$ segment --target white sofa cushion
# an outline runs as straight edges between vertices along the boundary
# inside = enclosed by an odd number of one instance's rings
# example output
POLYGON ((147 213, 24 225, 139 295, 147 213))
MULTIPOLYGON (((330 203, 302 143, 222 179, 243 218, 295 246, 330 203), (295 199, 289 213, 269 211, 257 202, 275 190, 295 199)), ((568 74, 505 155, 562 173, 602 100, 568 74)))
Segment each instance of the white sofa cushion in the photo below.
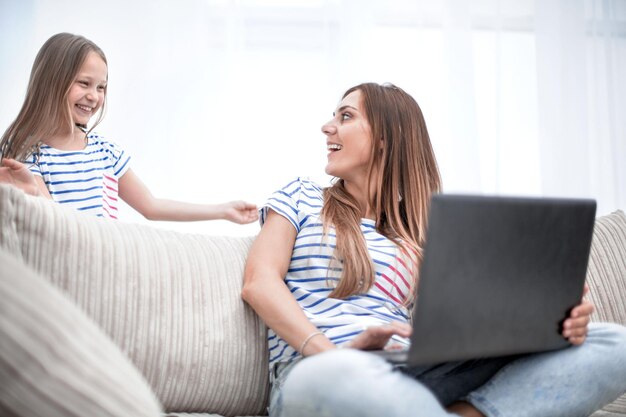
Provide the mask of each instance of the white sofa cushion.
POLYGON ((596 306, 596 310, 593 316, 593 320, 619 323, 626 326, 626 216, 623 211, 617 211, 611 214, 597 218, 595 225, 587 275, 587 281, 590 288, 590 298, 596 306))
MULTIPOLYGON (((592 320, 619 323, 626 326, 626 216, 623 211, 619 210, 613 213, 598 218, 595 224, 587 275, 587 280, 590 290, 589 297, 596 307, 595 312, 592 316, 592 320)), ((621 413, 626 414, 626 393, 612 403, 603 408, 604 411, 621 413)))
POLYGON ((161 407, 144 378, 114 343, 78 308, 58 290, 31 269, 7 253, 0 250, 0 340, 0 415, 6 416, 43 417, 76 417, 80 416, 109 417, 123 416, 160 417, 161 407))
POLYGON ((265 328, 254 312, 240 299, 244 262, 253 237, 218 237, 175 232, 151 227, 89 217, 41 198, 30 197, 16 189, 0 184, 0 247, 34 267, 78 304, 130 358, 147 380, 166 410, 177 412, 201 412, 228 415, 251 415, 265 412, 269 387, 265 328))

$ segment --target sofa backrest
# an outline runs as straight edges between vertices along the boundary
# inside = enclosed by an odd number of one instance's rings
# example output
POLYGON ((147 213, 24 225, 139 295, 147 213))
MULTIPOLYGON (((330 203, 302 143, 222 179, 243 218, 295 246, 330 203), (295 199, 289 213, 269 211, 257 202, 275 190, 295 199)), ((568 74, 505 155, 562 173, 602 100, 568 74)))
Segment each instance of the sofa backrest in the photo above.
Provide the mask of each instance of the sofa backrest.
MULTIPOLYGON (((587 281, 590 290, 589 297, 596 307, 591 319, 595 321, 614 322, 626 325, 626 215, 620 210, 610 214, 600 217, 596 220, 587 274, 587 281)), ((626 415, 626 393, 612 403, 605 406, 602 411, 598 412, 597 416, 612 415, 610 416, 626 415)))
POLYGON ((587 273, 587 281, 590 290, 589 297, 596 308, 591 320, 618 323, 626 326, 626 216, 623 211, 619 210, 611 214, 600 217, 596 220, 587 273))
POLYGON ((267 402, 268 380, 266 329, 254 312, 240 299, 244 264, 253 237, 222 237, 190 234, 90 217, 41 198, 31 197, 14 188, 0 184, 0 249, 22 260, 51 281, 91 317, 130 359, 145 377, 166 410, 181 412, 205 412, 226 415, 247 415, 264 413, 267 402))

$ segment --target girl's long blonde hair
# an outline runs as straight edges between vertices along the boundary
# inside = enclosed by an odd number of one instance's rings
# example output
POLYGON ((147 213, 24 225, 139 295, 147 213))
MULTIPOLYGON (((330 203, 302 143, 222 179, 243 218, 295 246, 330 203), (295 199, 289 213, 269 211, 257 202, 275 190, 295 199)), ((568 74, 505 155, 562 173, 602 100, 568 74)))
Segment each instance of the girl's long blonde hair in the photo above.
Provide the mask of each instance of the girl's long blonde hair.
MULTIPOLYGON (((73 128, 70 105, 67 100, 68 93, 88 53, 93 51, 99 55, 106 64, 107 60, 102 50, 93 42, 81 36, 68 33, 59 33, 48 39, 40 49, 34 61, 24 102, 16 119, 7 129, 0 140, 0 153, 3 158, 12 158, 22 161, 35 152, 41 142, 44 138, 63 133, 73 128)), ((96 121, 91 129, 101 121, 104 114, 104 105, 106 101, 106 86, 105 89, 105 99, 96 121)))
MULTIPOLYGON (((430 197, 441 189, 440 174, 421 109, 415 100, 400 88, 390 84, 365 83, 349 89, 343 97, 357 90, 361 91, 362 105, 372 133, 372 148, 369 166, 369 181, 374 183, 375 194, 369 196, 369 203, 375 213, 377 231, 396 243, 411 261, 413 274, 411 295, 414 295, 417 284, 419 265, 422 259, 430 197)), ((342 263, 342 278, 329 296, 337 298, 343 298, 369 290, 374 284, 375 270, 360 228, 362 209, 357 202, 346 190, 342 180, 338 178, 332 186, 324 190, 324 203, 321 213, 325 230, 332 224, 336 232, 336 247, 334 257, 342 263)), ((405 300, 408 304, 413 296, 405 300)))

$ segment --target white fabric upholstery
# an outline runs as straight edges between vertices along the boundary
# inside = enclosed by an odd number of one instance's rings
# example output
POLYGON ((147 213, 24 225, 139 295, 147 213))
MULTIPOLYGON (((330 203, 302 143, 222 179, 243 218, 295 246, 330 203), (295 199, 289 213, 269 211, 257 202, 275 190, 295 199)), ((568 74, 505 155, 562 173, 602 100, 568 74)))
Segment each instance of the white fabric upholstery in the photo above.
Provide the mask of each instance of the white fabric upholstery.
MULTIPOLYGON (((589 297, 596 308, 591 320, 614 322, 626 325, 626 215, 621 210, 597 219, 594 229, 594 234, 588 267, 587 280, 590 290, 589 297)), ((617 412, 626 415, 626 393, 612 403, 603 408, 604 411, 617 412)))
POLYGON ((104 334, 101 329, 56 288, 28 267, 7 253, 0 251, 0 363, 0 416, 56 417, 77 417, 82 416, 105 417, 129 416, 146 417, 159 417, 162 408, 144 378, 114 343, 104 334))
POLYGON ((623 211, 617 211, 611 214, 598 218, 595 224, 593 241, 589 261, 587 279, 590 289, 590 298, 596 306, 596 311, 593 316, 593 320, 615 322, 626 325, 626 216, 623 211))
POLYGON ((203 412, 231 415, 259 414, 265 411, 268 388, 266 329, 255 314, 240 298, 244 262, 253 237, 220 237, 186 234, 90 217, 55 204, 44 199, 27 196, 18 190, 0 184, 0 247, 39 271, 73 300, 95 321, 128 356, 146 378, 166 410, 181 412, 203 412))

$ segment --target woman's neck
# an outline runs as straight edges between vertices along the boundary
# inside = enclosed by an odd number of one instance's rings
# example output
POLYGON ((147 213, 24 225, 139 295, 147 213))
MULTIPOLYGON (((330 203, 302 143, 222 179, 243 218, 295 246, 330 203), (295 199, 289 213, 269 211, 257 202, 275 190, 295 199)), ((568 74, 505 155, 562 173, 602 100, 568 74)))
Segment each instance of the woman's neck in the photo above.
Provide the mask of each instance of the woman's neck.
POLYGON ((86 146, 86 134, 79 126, 74 126, 70 131, 62 132, 46 139, 44 142, 49 146, 61 150, 83 150, 86 146))
POLYGON ((369 196, 373 194, 372 186, 370 183, 370 189, 368 192, 367 183, 362 183, 350 182, 344 181, 344 186, 346 190, 357 202, 361 208, 361 217, 373 220, 376 220, 375 213, 373 207, 371 207, 370 202, 369 196))

